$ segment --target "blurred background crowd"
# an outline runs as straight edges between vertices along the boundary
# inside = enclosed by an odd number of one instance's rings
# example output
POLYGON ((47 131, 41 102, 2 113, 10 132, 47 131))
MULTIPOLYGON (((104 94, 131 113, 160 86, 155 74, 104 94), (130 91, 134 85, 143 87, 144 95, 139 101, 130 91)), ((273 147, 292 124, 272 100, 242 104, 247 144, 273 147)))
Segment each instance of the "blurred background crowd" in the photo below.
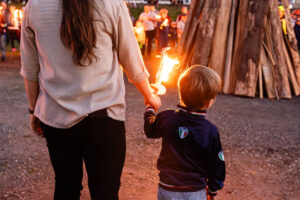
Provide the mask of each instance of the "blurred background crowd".
MULTIPOLYGON (((165 47, 170 46, 171 48, 175 48, 179 45, 186 21, 188 15, 189 5, 186 5, 186 1, 170 0, 169 5, 161 5, 163 1, 153 0, 148 0, 146 4, 143 5, 141 11, 141 5, 136 4, 137 1, 127 1, 127 4, 130 9, 131 16, 134 27, 134 31, 143 55, 148 56, 155 54, 160 54, 162 49, 165 47)), ((300 9, 296 6, 299 6, 296 1, 290 0, 290 7, 292 14, 292 19, 287 19, 292 21, 297 40, 298 40, 298 49, 300 49, 300 9)), ((283 6, 281 4, 281 0, 277 0, 279 1, 279 14, 282 24, 282 29, 286 37, 288 37, 286 29, 286 19, 283 6)))
MULTIPOLYGON (((190 1, 184 0, 170 0, 166 1, 152 0, 143 1, 143 2, 128 0, 126 2, 128 6, 132 22, 134 27, 133 28, 135 34, 143 55, 148 56, 160 54, 163 48, 169 46, 172 48, 176 48, 180 42, 186 21, 188 16, 189 4, 190 1), (168 5, 165 4, 167 1, 168 5)), ((18 51, 19 47, 21 25, 23 17, 23 10, 28 0, 2 0, 0 7, 0 23, 1 21, 0 34, 1 60, 5 62, 7 53, 18 51)), ((292 19, 296 36, 298 40, 298 47, 300 50, 300 10, 291 7, 292 15, 292 19)), ((279 6, 279 13, 281 20, 284 33, 286 33, 286 20, 283 6, 279 6)), ((291 1, 291 6, 296 4, 291 1)))
POLYGON ((158 9, 157 8, 156 4, 148 4, 143 6, 143 12, 139 15, 137 19, 131 16, 134 27, 134 32, 135 34, 143 55, 147 55, 150 56, 153 52, 153 42, 157 50, 153 53, 159 54, 162 49, 169 46, 173 48, 177 46, 180 42, 180 41, 188 15, 188 7, 184 6, 181 7, 181 13, 171 19, 168 9, 164 8, 158 9))
POLYGON ((4 61, 6 60, 6 51, 16 52, 16 51, 19 46, 20 42, 21 22, 22 24, 24 5, 25 7, 27 0, 22 0, 24 1, 18 0, 20 1, 2 1, 0 7, 0 20, 1 24, 0 29, 0 38, 1 56, 1 60, 4 61))

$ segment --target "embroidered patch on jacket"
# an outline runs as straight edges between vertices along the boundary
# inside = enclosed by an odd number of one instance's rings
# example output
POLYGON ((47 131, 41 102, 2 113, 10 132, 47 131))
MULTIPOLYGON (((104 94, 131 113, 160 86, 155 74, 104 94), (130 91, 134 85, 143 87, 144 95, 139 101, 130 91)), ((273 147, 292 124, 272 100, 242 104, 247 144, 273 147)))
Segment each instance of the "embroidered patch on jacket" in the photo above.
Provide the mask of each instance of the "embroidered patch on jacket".
POLYGON ((218 153, 218 158, 219 156, 220 160, 225 161, 225 159, 223 151, 221 151, 218 153))
POLYGON ((189 131, 186 127, 179 127, 179 136, 182 140, 183 139, 188 135, 189 131))

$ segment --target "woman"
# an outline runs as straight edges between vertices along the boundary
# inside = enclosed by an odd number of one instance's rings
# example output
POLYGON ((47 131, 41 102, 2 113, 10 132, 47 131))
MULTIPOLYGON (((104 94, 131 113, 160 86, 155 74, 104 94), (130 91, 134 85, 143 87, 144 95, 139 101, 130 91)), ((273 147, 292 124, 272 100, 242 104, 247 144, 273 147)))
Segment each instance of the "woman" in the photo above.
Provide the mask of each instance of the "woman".
POLYGON ((152 105, 157 109, 161 104, 158 96, 152 94, 148 82, 148 75, 143 62, 138 45, 133 33, 129 15, 125 3, 121 0, 100 1, 88 0, 30 0, 26 6, 22 28, 21 55, 21 74, 24 78, 25 88, 29 103, 30 120, 31 128, 39 135, 43 135, 46 139, 51 161, 55 174, 55 186, 54 199, 80 199, 80 192, 82 188, 82 168, 84 160, 87 171, 91 199, 101 199, 113 200, 118 199, 119 184, 125 156, 125 130, 124 126, 125 114, 125 89, 122 70, 119 63, 123 66, 131 82, 135 84, 145 98, 145 102, 152 105))

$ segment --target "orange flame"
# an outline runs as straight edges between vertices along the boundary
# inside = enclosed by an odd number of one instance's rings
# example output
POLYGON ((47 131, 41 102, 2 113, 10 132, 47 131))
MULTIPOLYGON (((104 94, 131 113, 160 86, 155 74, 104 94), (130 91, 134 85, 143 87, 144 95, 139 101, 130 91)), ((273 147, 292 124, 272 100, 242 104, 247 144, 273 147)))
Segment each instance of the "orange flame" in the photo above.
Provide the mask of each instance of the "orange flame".
POLYGON ((160 73, 159 73, 157 78, 159 83, 163 82, 167 82, 169 79, 169 77, 170 71, 171 73, 175 65, 176 65, 180 62, 176 59, 172 59, 166 55, 164 55, 161 62, 162 62, 162 67, 160 73))

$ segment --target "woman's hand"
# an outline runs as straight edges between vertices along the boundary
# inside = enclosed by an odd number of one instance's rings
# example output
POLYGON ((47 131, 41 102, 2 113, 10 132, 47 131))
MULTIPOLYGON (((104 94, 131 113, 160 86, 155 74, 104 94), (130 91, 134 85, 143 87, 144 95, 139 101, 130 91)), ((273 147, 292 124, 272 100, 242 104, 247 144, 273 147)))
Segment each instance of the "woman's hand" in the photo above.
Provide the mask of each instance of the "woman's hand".
POLYGON ((207 200, 216 200, 216 197, 215 196, 207 195, 207 200))
POLYGON ((144 97, 146 106, 148 104, 154 107, 155 111, 159 109, 157 108, 160 108, 162 103, 160 98, 156 93, 156 92, 152 90, 149 84, 148 79, 145 79, 140 82, 134 84, 139 90, 144 97))
POLYGON ((40 121, 37 117, 32 114, 30 114, 30 127, 33 133, 37 135, 37 136, 44 137, 44 135, 40 126, 40 121))
MULTIPOLYGON (((25 89, 29 105, 28 104, 30 110, 34 110, 39 93, 39 85, 38 81, 35 81, 27 80, 25 77, 24 80, 25 89)), ((40 123, 39 119, 32 114, 30 114, 30 127, 33 133, 39 136, 44 137, 44 136, 40 127, 40 123)))
POLYGON ((145 104, 147 105, 151 105, 155 110, 156 111, 160 108, 162 104, 161 101, 160 97, 158 95, 154 94, 153 94, 149 97, 151 98, 146 99, 148 98, 145 98, 145 104))

